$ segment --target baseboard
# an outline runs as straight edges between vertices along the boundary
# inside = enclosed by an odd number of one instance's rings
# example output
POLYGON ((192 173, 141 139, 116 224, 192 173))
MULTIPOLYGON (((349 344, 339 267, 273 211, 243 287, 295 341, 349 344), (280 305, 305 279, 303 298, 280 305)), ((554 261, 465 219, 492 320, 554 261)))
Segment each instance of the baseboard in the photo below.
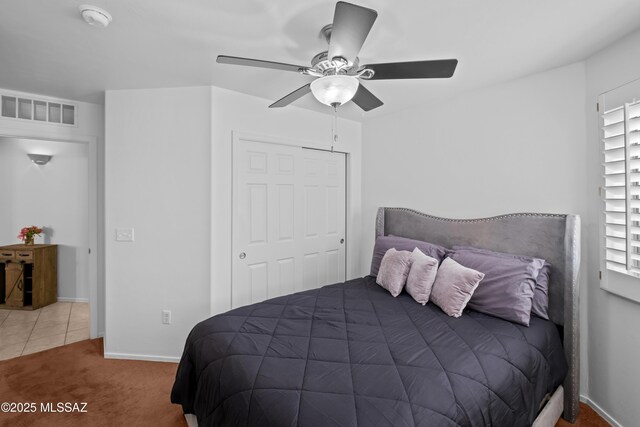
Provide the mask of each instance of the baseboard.
POLYGON ((59 302, 74 302, 83 303, 87 303, 90 301, 86 298, 74 298, 58 297, 57 300, 59 302))
POLYGON ((589 406, 610 424, 614 427, 622 427, 622 425, 618 422, 598 405, 592 400, 588 397, 580 394, 580 400, 589 406))
POLYGON ((180 361, 180 357, 171 357, 165 356, 149 355, 129 354, 119 353, 105 352, 103 356, 107 359, 115 359, 132 360, 151 361, 160 362, 177 363, 180 361))

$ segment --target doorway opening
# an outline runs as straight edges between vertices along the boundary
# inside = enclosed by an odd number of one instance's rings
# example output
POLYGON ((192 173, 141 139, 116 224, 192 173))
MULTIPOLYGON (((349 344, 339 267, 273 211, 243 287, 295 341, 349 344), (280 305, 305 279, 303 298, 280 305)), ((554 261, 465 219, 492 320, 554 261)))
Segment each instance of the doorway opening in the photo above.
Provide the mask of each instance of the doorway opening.
POLYGON ((45 306, 34 305, 30 293, 38 289, 36 274, 30 274, 36 261, 24 261, 17 278, 23 289, 19 289, 25 296, 22 305, 0 309, 0 335, 10 338, 11 343, 0 358, 32 353, 83 339, 94 338, 98 335, 97 248, 97 167, 95 141, 50 140, 46 138, 32 138, 21 135, 0 135, 0 178, 5 185, 0 196, 3 201, 0 205, 0 245, 12 245, 20 243, 17 237, 20 228, 35 225, 43 229, 42 235, 36 238, 36 245, 31 252, 35 254, 46 245, 55 245, 57 285, 53 299, 47 297, 45 306), (48 164, 36 165, 26 154, 38 154, 53 156, 48 164))

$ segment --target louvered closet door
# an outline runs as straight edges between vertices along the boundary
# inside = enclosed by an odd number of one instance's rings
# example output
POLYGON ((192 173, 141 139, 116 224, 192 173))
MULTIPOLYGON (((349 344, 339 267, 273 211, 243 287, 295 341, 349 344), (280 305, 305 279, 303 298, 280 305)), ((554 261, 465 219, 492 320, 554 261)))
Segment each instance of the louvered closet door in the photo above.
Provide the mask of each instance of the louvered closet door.
POLYGON ((345 155, 305 149, 298 147, 239 139, 234 142, 233 223, 232 252, 232 306, 237 307, 269 298, 344 280, 345 256, 345 155))

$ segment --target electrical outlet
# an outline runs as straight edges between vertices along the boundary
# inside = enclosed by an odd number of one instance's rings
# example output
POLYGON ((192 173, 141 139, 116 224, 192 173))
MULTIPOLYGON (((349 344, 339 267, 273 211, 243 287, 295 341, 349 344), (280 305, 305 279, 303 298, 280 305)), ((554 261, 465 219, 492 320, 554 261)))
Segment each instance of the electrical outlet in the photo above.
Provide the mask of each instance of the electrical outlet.
POLYGON ((117 228, 116 231, 116 241, 125 242, 133 242, 134 240, 134 229, 132 228, 117 228))
POLYGON ((162 323, 165 324, 171 324, 171 311, 169 310, 163 310, 162 313, 162 323))

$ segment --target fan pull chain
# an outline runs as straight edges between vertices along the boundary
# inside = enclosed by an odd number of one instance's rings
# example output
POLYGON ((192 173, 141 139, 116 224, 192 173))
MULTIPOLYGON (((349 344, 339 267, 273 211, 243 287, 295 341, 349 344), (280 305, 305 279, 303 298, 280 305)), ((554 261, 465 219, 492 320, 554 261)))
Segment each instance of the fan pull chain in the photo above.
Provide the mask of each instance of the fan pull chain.
POLYGON ((334 144, 337 144, 338 140, 338 132, 337 113, 337 105, 333 107, 334 111, 332 117, 332 134, 331 151, 333 154, 334 150, 334 144))

